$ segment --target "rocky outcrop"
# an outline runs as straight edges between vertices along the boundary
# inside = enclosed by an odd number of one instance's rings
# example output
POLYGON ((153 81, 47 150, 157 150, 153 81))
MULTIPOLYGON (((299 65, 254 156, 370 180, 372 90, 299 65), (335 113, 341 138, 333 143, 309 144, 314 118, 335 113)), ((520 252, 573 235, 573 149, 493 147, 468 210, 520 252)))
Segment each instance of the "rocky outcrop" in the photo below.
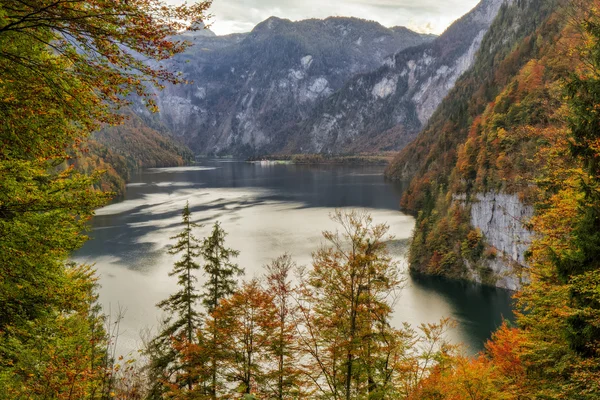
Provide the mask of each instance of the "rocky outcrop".
POLYGON ((477 7, 456 22, 436 40, 418 47, 405 50, 388 59, 379 70, 354 78, 341 90, 325 100, 317 107, 299 132, 296 150, 307 152, 343 152, 351 149, 356 141, 364 141, 365 136, 377 142, 377 137, 390 130, 401 131, 406 138, 396 138, 395 145, 377 150, 395 150, 415 136, 426 123, 463 73, 473 65, 475 57, 485 35, 501 7, 508 0, 483 0, 477 7))
MULTIPOLYGON (((526 224, 533 215, 533 207, 525 205, 520 201, 517 195, 489 192, 477 194, 474 201, 470 204, 471 225, 481 231, 484 237, 486 244, 492 248, 494 256, 482 261, 484 265, 492 274, 491 278, 496 286, 513 290, 518 289, 527 277, 520 273, 521 269, 528 267, 525 258, 525 254, 532 240, 532 233, 526 228, 526 224)), ((474 281, 481 281, 481 275, 472 270, 472 276, 474 281)))
POLYGON ((529 77, 528 69, 533 65, 546 65, 548 54, 554 54, 554 38, 559 37, 563 21, 558 10, 561 2, 552 0, 518 0, 500 7, 496 18, 484 36, 473 66, 461 76, 419 135, 394 158, 386 170, 387 178, 406 182, 401 202, 402 209, 414 214, 417 220, 409 255, 410 269, 416 273, 446 276, 452 279, 467 279, 516 290, 523 278, 517 272, 526 272, 527 267, 524 258, 531 237, 522 223, 532 214, 532 208, 525 206, 536 202, 536 168, 541 158, 536 151, 543 141, 536 134, 550 127, 561 99, 549 100, 547 94, 554 83, 545 82, 552 74, 541 79, 529 77))
POLYGON ((496 193, 486 193, 476 195, 476 201, 471 204, 471 223, 474 227, 479 228, 484 235, 488 244, 504 254, 512 260, 525 266, 525 259, 524 255, 531 243, 532 235, 525 225, 533 215, 533 207, 524 205, 515 195, 496 193))
POLYGON ((192 32, 183 37, 196 45, 169 63, 168 68, 180 72, 194 84, 183 86, 169 86, 157 95, 161 122, 198 154, 231 154, 242 156, 270 153, 348 153, 397 150, 406 145, 430 118, 442 100, 454 86, 458 78, 471 66, 485 34, 504 0, 484 0, 469 13, 457 21, 440 38, 418 34, 402 27, 386 28, 374 22, 348 18, 333 18, 295 22, 272 17, 260 24, 251 33, 219 37, 207 31, 192 32))

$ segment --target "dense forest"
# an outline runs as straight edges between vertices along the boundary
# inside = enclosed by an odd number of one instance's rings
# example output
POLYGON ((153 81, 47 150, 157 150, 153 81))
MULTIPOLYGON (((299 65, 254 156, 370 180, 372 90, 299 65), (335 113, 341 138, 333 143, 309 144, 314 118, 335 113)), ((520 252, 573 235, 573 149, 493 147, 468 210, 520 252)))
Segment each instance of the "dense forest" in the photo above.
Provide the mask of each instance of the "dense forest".
POLYGON ((173 7, 156 0, 110 1, 106 0, 0 0, 0 335, 0 399, 302 399, 596 399, 600 397, 600 21, 600 0, 518 0, 504 7, 485 39, 473 69, 462 78, 422 133, 390 166, 388 175, 413 179, 401 205, 418 215, 409 257, 413 271, 462 278, 468 266, 486 274, 484 260, 497 256, 467 216, 471 198, 486 190, 513 194, 536 210, 526 223, 535 235, 527 253, 527 282, 517 294, 517 324, 501 326, 477 357, 466 356, 444 338, 452 322, 394 328, 389 324, 393 300, 404 282, 398 266, 386 251, 387 225, 375 225, 367 213, 334 212, 339 230, 323 233, 326 245, 314 251, 312 265, 300 269, 287 254, 267 264, 262 278, 243 281, 244 268, 236 263, 237 251, 226 246, 226 234, 217 222, 207 238, 195 238, 196 225, 188 206, 183 210, 180 233, 174 237, 169 251, 179 258, 170 272, 178 281, 178 291, 157 305, 167 315, 156 336, 148 339, 139 360, 125 360, 115 355, 114 344, 118 336, 118 316, 104 315, 97 302, 97 278, 93 267, 71 263, 68 256, 86 241, 87 221, 111 198, 110 187, 122 187, 123 181, 106 181, 108 175, 126 176, 131 159, 108 152, 97 140, 120 141, 134 150, 148 139, 169 154, 168 162, 183 163, 189 155, 168 141, 161 142, 149 128, 132 116, 124 126, 132 93, 153 111, 152 86, 186 82, 171 72, 141 61, 141 57, 161 61, 184 51, 188 44, 170 38, 206 16, 209 2, 173 7), (129 144, 123 132, 133 128, 137 133, 129 144))
MULTIPOLYGON (((202 18, 209 3, 202 3, 191 6, 169 7, 155 0, 119 2, 101 0, 83 1, 32 1, 2 0, 0 6, 0 227, 0 397, 9 399, 56 398, 110 398, 114 371, 108 350, 110 332, 105 329, 105 319, 96 305, 96 275, 89 266, 70 264, 69 255, 85 241, 86 224, 94 210, 108 201, 112 194, 100 190, 101 170, 82 174, 73 161, 81 154, 89 154, 88 142, 92 132, 120 123, 124 118, 120 110, 127 106, 130 94, 141 97, 150 108, 154 107, 153 99, 149 96, 148 85, 182 81, 167 70, 151 67, 140 61, 141 57, 162 60, 184 50, 186 44, 167 40, 191 22, 202 18)), ((109 167, 116 170, 122 167, 118 162, 109 167)))
POLYGON ((575 43, 566 44, 567 37, 573 40, 566 9, 560 6, 569 2, 531 0, 503 7, 485 39, 473 69, 464 75, 433 117, 430 123, 417 139, 398 155, 388 170, 389 176, 410 180, 410 185, 402 200, 402 208, 419 214, 410 256, 412 269, 429 274, 440 274, 454 278, 468 278, 472 271, 483 281, 492 284, 497 277, 486 267, 494 258, 504 256, 491 246, 486 245, 480 232, 471 225, 469 205, 475 202, 481 193, 501 193, 514 195, 525 204, 535 204, 536 180, 546 160, 537 152, 549 145, 547 132, 552 129, 564 132, 563 116, 556 112, 563 102, 564 93, 559 88, 568 75, 575 43))

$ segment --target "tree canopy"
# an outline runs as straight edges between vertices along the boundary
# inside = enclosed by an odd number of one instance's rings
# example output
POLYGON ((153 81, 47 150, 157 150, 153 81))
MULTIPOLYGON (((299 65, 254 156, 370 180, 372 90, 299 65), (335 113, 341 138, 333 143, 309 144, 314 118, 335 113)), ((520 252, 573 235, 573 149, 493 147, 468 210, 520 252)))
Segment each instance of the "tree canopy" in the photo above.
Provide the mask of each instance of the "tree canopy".
POLYGON ((189 6, 169 6, 154 0, 101 1, 57 0, 1 0, 0 5, 0 161, 0 340, 0 387, 13 398, 105 398, 111 387, 106 369, 110 366, 106 350, 109 340, 96 306, 94 275, 89 269, 68 264, 69 255, 84 243, 86 224, 95 209, 107 202, 111 195, 93 189, 101 171, 87 175, 76 172, 70 164, 73 157, 86 152, 85 138, 102 125, 119 123, 122 119, 116 112, 130 101, 130 95, 142 96, 150 108, 154 107, 150 94, 151 85, 160 86, 162 82, 182 82, 181 78, 159 66, 158 62, 184 50, 188 44, 171 40, 172 36, 195 21, 203 19, 210 2, 202 2, 189 6))

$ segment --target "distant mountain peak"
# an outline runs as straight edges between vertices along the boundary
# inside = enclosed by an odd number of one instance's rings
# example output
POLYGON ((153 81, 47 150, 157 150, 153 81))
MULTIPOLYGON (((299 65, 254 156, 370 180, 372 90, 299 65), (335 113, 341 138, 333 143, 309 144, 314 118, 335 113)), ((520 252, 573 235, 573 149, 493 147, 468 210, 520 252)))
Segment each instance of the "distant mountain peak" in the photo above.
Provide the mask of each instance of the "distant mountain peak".
POLYGON ((271 16, 271 17, 256 25, 252 32, 268 31, 276 28, 283 24, 291 24, 292 20, 280 18, 275 16, 271 16))

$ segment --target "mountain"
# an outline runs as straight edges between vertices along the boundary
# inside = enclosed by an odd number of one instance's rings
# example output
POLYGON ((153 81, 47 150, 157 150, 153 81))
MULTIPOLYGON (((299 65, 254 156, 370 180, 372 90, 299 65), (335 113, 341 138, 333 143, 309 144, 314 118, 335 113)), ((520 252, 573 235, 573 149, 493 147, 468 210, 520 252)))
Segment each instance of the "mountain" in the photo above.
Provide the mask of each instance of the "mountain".
POLYGON ((181 73, 194 84, 169 87, 157 93, 161 122, 177 135, 198 154, 227 153, 241 155, 280 151, 289 145, 289 132, 295 129, 311 115, 316 105, 340 89, 355 75, 375 70, 391 60, 390 55, 409 47, 421 45, 435 39, 430 35, 422 35, 401 27, 386 28, 375 22, 351 18, 330 18, 323 20, 314 19, 296 22, 272 17, 256 26, 251 33, 223 36, 215 36, 204 31, 198 31, 185 38, 196 44, 185 53, 179 55, 166 66, 181 73))
POLYGON ((181 166, 193 160, 193 155, 189 149, 173 140, 169 132, 163 127, 150 120, 142 118, 131 110, 123 111, 125 119, 121 125, 104 128, 96 132, 86 141, 84 146, 85 150, 75 155, 71 161, 78 170, 89 174, 97 170, 105 171, 98 185, 102 190, 114 192, 118 196, 123 195, 131 173, 141 168, 181 166))
POLYGON ((484 0, 470 12, 450 26, 441 36, 431 42, 404 50, 387 59, 385 65, 373 72, 358 76, 349 81, 342 89, 319 104, 307 120, 297 132, 292 145, 288 147, 291 152, 325 152, 330 153, 400 149, 410 142, 428 120, 461 75, 471 67, 484 36, 505 0, 484 0))
POLYGON ((410 182, 402 200, 402 207, 418 216, 409 254, 410 269, 414 272, 476 281, 516 290, 527 278, 527 256, 534 237, 529 220, 535 215, 535 206, 544 207, 542 200, 545 195, 538 185, 548 181, 548 176, 560 163, 548 164, 548 158, 559 153, 561 162, 574 165, 560 148, 564 146, 565 118, 563 108, 564 96, 561 87, 572 66, 567 54, 569 46, 561 44, 565 36, 563 29, 568 19, 556 11, 560 0, 520 0, 503 6, 485 37, 472 69, 462 76, 417 138, 398 155, 385 172, 389 178, 410 182))
POLYGON ((129 171, 141 168, 168 167, 181 166, 193 159, 193 156, 188 149, 172 140, 168 131, 158 126, 154 126, 130 111, 125 114, 124 124, 113 127, 107 127, 94 134, 94 139, 99 143, 111 149, 117 154, 125 158, 129 171))

